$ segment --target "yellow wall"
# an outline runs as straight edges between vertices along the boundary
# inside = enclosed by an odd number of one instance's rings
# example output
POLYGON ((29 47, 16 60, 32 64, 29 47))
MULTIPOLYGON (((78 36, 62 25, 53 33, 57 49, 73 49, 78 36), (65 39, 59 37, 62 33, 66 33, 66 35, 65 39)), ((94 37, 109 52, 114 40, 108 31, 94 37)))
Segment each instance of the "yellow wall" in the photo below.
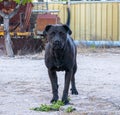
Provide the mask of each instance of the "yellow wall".
MULTIPOLYGON (((72 36, 74 39, 83 40, 120 40, 120 3, 118 2, 82 2, 78 2, 76 3, 71 3, 71 29, 73 33, 72 36)), ((67 16, 66 11, 66 4, 60 4, 56 3, 52 4, 50 2, 49 6, 49 10, 59 10, 58 16, 60 17, 62 23, 65 23, 66 21, 67 16)))

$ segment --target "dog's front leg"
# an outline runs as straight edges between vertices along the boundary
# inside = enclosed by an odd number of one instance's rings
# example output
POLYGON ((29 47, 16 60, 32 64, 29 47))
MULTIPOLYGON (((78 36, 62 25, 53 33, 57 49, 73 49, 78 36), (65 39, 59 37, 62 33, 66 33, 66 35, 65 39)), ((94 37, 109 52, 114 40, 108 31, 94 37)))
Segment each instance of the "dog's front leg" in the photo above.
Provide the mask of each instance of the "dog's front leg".
POLYGON ((62 101, 65 103, 63 104, 68 104, 69 102, 68 97, 68 93, 70 82, 73 72, 72 70, 70 71, 66 71, 65 76, 65 81, 63 94, 62 101))
POLYGON ((52 88, 53 97, 51 101, 52 102, 50 103, 55 102, 58 100, 58 86, 57 82, 58 84, 57 78, 56 71, 54 71, 48 70, 49 77, 51 82, 52 88))

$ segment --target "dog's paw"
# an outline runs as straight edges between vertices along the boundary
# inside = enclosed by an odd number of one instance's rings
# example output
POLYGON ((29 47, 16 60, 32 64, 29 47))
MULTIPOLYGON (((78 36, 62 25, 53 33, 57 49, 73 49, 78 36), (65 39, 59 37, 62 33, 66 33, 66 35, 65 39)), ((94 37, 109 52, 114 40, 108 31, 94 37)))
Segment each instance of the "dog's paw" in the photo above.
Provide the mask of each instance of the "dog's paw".
POLYGON ((50 100, 51 103, 56 102, 57 102, 58 98, 59 97, 53 97, 51 101, 50 100))
POLYGON ((75 89, 71 89, 71 94, 74 95, 78 95, 78 91, 75 89))
POLYGON ((62 101, 64 104, 65 105, 69 104, 69 99, 62 99, 62 101))

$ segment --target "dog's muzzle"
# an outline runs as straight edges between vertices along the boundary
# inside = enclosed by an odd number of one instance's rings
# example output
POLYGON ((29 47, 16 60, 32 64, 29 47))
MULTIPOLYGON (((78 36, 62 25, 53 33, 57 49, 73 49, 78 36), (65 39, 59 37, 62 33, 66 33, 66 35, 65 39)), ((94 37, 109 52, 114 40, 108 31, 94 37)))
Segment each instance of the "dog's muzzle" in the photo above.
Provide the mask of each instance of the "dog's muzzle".
POLYGON ((53 49, 62 49, 63 48, 62 43, 61 41, 57 40, 56 39, 53 43, 53 49))

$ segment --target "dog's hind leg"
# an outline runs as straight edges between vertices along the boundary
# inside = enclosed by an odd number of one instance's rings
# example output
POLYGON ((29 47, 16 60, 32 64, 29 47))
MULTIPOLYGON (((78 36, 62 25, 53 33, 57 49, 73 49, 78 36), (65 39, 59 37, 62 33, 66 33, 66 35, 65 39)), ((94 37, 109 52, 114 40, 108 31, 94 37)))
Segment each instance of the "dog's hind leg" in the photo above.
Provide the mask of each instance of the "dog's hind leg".
POLYGON ((58 95, 58 84, 57 75, 55 71, 52 71, 48 70, 48 72, 50 79, 52 87, 53 99, 52 97, 51 104, 53 102, 57 102, 58 98, 59 98, 58 95))
POLYGON ((71 93, 77 95, 78 95, 78 92, 76 88, 75 81, 75 74, 77 69, 77 65, 75 65, 73 69, 73 74, 71 78, 71 93))

